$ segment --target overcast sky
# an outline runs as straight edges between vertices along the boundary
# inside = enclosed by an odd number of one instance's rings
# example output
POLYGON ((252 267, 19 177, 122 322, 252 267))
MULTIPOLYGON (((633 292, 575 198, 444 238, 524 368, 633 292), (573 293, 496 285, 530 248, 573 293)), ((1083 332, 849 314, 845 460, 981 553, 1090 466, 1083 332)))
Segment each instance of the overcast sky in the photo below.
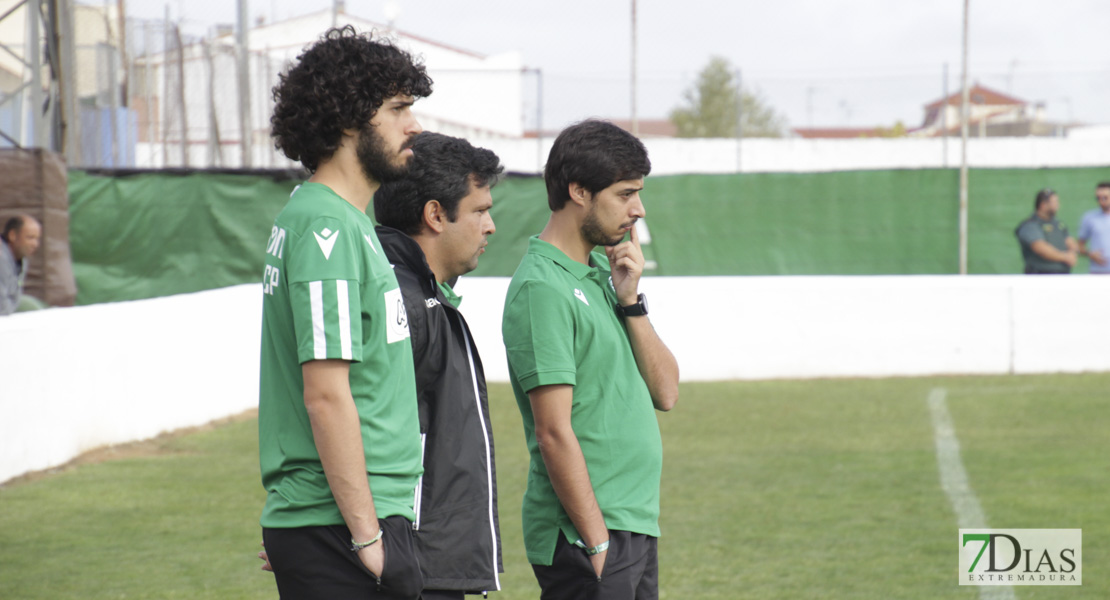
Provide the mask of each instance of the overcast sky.
MULTIPOLYGON (((942 97, 944 64, 948 64, 948 91, 955 94, 960 86, 963 0, 638 0, 638 113, 641 118, 665 118, 712 55, 723 56, 741 71, 745 87, 758 93, 793 126, 889 126, 900 120, 910 128, 921 124, 924 104, 942 97)), ((397 14, 395 26, 402 31, 484 54, 520 51, 525 66, 543 69, 544 78, 544 128, 554 128, 588 116, 628 118, 631 104, 631 0, 347 0, 347 12, 384 23, 390 3, 397 14)), ((1110 0, 970 0, 970 80, 1029 101, 1044 103, 1050 120, 1110 124, 1110 0)), ((215 23, 235 23, 236 0, 126 0, 128 16, 162 19, 166 5, 188 33, 203 34, 215 23)), ((249 0, 249 13, 271 21, 329 8, 332 0, 249 0)))

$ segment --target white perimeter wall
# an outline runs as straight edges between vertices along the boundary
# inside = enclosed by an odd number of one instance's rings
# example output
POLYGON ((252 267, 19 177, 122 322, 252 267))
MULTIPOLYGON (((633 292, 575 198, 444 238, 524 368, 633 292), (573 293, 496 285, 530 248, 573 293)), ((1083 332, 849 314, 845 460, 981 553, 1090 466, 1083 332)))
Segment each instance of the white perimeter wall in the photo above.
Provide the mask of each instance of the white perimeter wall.
MULTIPOLYGON (((685 382, 698 380, 1110 371, 1110 322, 1106 312, 1110 277, 1080 275, 1067 277, 984 276, 818 277, 661 277, 644 279, 641 289, 649 296, 653 324, 677 356, 685 382)), ((257 406, 261 290, 254 284, 157 299, 17 314, 0 319, 0 482, 29 471, 60 465, 94 447, 152 437, 164 431, 197 425, 257 406)), ((500 332, 500 318, 508 278, 464 278, 458 285, 463 308, 480 349, 489 381, 508 380, 500 332)))
MULTIPOLYGON (((946 145, 942 138, 858 139, 745 139, 739 146, 735 139, 714 139, 643 138, 653 165, 652 175, 697 173, 774 172, 817 172, 843 170, 940 168, 958 168, 960 161, 960 139, 949 138, 946 145)), ((971 167, 988 168, 1025 168, 1103 166, 1110 165, 1110 131, 1065 138, 1025 137, 971 139, 968 144, 968 162, 971 167)), ((546 159, 554 139, 487 139, 473 138, 471 143, 497 152, 509 172, 538 173, 546 159)))

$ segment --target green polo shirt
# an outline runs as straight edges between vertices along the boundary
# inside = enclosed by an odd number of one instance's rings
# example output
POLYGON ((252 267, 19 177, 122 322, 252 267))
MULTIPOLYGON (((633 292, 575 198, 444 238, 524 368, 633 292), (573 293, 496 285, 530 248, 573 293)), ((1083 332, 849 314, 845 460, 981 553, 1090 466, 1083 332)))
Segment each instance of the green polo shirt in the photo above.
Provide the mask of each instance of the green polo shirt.
POLYGON ((359 418, 367 476, 379 518, 400 515, 413 521, 416 484, 423 471, 415 379, 409 330, 401 292, 392 268, 382 250, 370 218, 323 185, 311 182, 300 185, 275 221, 266 251, 263 284, 259 414, 259 447, 261 474, 267 497, 260 522, 265 527, 282 528, 344 524, 344 520, 331 491, 323 469, 304 402, 303 362, 336 358, 349 362, 349 384, 359 418))
POLYGON ((552 245, 533 236, 528 250, 509 285, 503 319, 503 332, 512 387, 522 416, 531 464, 522 508, 524 541, 530 563, 550 566, 560 530, 571 543, 581 538, 555 494, 536 441, 534 417, 527 392, 539 386, 557 384, 574 385, 571 421, 585 458, 594 492, 608 528, 658 536, 659 494, 662 465, 662 442, 650 393, 639 372, 623 320, 614 312, 617 301, 605 255, 592 253, 589 266, 576 262, 552 245))
POLYGON ((457 309, 461 305, 462 298, 453 290, 452 286, 445 282, 439 282, 438 286, 450 304, 457 309))

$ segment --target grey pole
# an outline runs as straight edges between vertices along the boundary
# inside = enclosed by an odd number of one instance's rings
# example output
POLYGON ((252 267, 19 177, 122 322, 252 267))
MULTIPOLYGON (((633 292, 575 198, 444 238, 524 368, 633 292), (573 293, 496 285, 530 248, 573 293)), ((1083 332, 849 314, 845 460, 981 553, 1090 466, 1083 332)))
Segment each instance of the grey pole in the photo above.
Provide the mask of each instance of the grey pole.
POLYGON ((948 165, 948 119, 947 121, 949 91, 948 90, 948 63, 946 62, 943 66, 942 97, 942 107, 941 111, 942 125, 942 167, 946 168, 948 165))
POLYGON ((736 166, 736 173, 742 173, 742 153, 743 123, 742 119, 743 113, 743 107, 742 102, 743 98, 742 85, 742 73, 739 67, 736 71, 736 99, 737 105, 736 128, 736 138, 737 144, 736 157, 737 161, 736 166))
POLYGON ((963 29, 962 60, 961 136, 961 154, 959 202, 959 272, 962 276, 967 274, 968 262, 968 167, 967 146, 970 114, 969 105, 968 70, 969 4, 971 0, 964 0, 963 29))
POLYGON ((32 0, 27 4, 28 18, 28 34, 27 43, 31 74, 31 84, 29 90, 29 109, 31 113, 32 136, 30 139, 32 147, 43 148, 47 146, 47 132, 42 113, 43 109, 43 91, 41 77, 42 68, 41 51, 41 0, 32 0))
POLYGON ((632 0, 631 11, 631 133, 635 136, 639 136, 639 130, 637 110, 637 0, 632 0))
POLYGON ((253 130, 251 124, 249 73, 249 29, 247 0, 238 0, 237 64, 237 70, 239 106, 241 160, 240 166, 249 169, 252 165, 252 142, 253 130))
POLYGON ((537 168, 538 172, 542 177, 544 169, 543 144, 543 127, 542 123, 543 105, 543 76, 542 69, 536 68, 535 70, 537 78, 537 101, 536 116, 537 138, 537 168))

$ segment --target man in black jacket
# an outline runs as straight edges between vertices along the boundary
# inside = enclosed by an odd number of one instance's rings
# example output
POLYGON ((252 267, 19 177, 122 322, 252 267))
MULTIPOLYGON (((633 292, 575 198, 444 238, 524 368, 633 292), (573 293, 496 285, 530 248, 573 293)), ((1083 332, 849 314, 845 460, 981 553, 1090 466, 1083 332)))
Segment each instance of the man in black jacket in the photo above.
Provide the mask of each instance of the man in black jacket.
POLYGON ((424 443, 424 475, 417 489, 415 541, 425 584, 423 600, 460 599, 466 594, 500 589, 498 573, 502 573, 492 436, 484 375, 478 352, 466 322, 458 308, 461 298, 451 289, 458 277, 475 269, 495 226, 489 213, 492 203, 490 189, 502 171, 497 155, 487 149, 475 148, 465 140, 426 131, 414 138, 412 167, 405 178, 383 185, 373 196, 378 238, 400 284, 410 330, 416 378, 421 431, 424 443))

